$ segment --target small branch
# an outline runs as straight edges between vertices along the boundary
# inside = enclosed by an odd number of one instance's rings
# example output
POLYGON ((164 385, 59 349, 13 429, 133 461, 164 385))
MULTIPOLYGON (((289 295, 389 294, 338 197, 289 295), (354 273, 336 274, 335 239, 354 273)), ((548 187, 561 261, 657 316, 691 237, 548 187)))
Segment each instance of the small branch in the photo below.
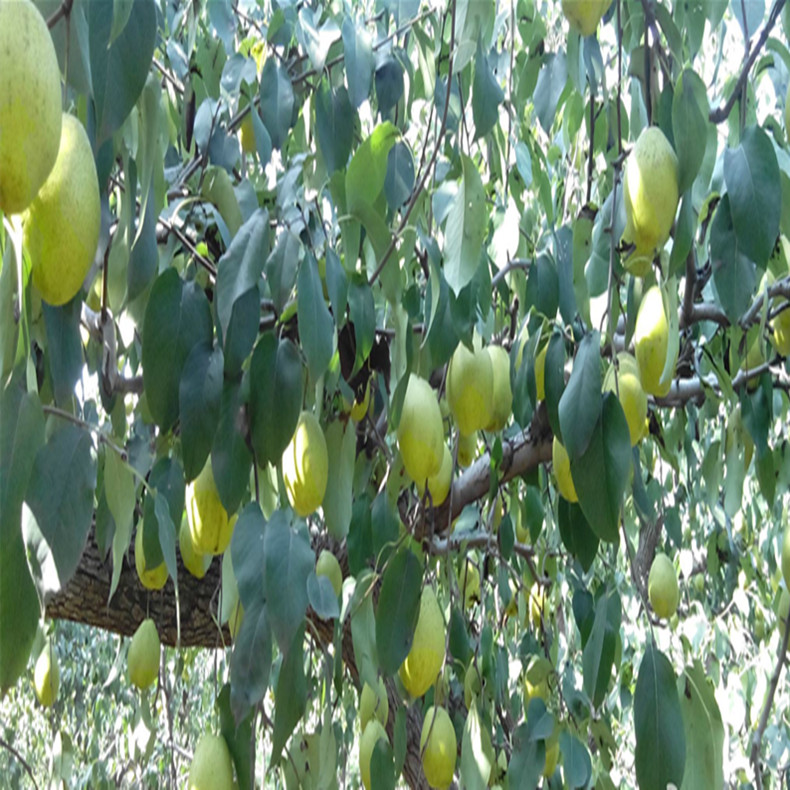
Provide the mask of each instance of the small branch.
POLYGON ((49 405, 43 405, 42 409, 44 413, 52 415, 70 422, 90 432, 96 436, 98 440, 104 443, 118 455, 125 463, 128 459, 126 450, 120 447, 97 427, 90 424, 78 417, 57 407, 49 405))
POLYGON ((449 55, 446 94, 440 127, 435 146, 428 163, 417 186, 412 195, 403 214, 397 230, 393 235, 390 243, 375 270, 369 279, 369 285, 373 285, 380 275, 396 247, 399 239, 408 222, 411 213, 424 188, 429 175, 436 160, 445 131, 452 86, 452 73, 454 56, 455 36, 456 6, 455 0, 453 0, 451 10, 450 51, 449 55))
POLYGON ((34 787, 38 790, 39 787, 35 779, 34 775, 30 766, 27 762, 15 748, 0 736, 0 745, 11 753, 21 764, 28 775, 34 787))
POLYGON ((743 66, 737 81, 729 97, 725 103, 709 113, 709 119, 712 123, 719 124, 728 118, 737 100, 741 95, 746 83, 750 70, 768 39, 773 28, 787 0, 776 0, 772 8, 767 21, 755 45, 743 66))
POLYGON ((60 20, 70 14, 73 3, 73 0, 63 0, 60 6, 47 20, 47 26, 50 30, 55 27, 60 20))
MULTIPOLYGON (((656 406, 670 407, 682 407, 690 401, 705 396, 707 390, 720 391, 719 383, 714 374, 708 376, 690 379, 674 380, 670 388, 669 393, 665 396, 652 398, 656 406)), ((732 387, 736 390, 740 389, 753 379, 757 378, 770 368, 771 362, 766 362, 755 368, 739 371, 732 381, 732 387)))
POLYGON ((492 278, 491 286, 492 290, 495 289, 508 273, 515 270, 523 270, 528 272, 533 261, 522 259, 514 259, 496 273, 496 275, 492 278))
POLYGON ((216 279, 217 273, 215 265, 201 254, 185 234, 171 222, 161 217, 156 221, 164 228, 175 236, 179 241, 190 253, 201 266, 209 273, 212 278, 216 279))
POLYGON ((754 767, 755 781, 758 790, 762 790, 762 776, 759 763, 762 739, 772 707, 781 672, 786 659, 786 654, 790 637, 790 629, 786 620, 784 634, 780 642, 775 669, 772 675, 760 719, 752 740, 752 745, 750 755, 750 761, 754 767))

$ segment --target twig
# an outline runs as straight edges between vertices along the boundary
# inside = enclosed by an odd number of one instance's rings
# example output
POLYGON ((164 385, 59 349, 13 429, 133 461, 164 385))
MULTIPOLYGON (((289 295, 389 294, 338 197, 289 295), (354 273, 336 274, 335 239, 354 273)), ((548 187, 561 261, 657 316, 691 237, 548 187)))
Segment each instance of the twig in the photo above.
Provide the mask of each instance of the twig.
POLYGON ((47 25, 50 30, 63 18, 66 17, 70 14, 73 3, 73 0, 63 0, 60 6, 47 20, 47 25))
POLYGON ((778 19, 786 0, 776 0, 767 20, 755 45, 743 66, 737 81, 729 97, 725 103, 709 113, 709 120, 716 124, 723 122, 728 118, 745 85, 749 72, 770 35, 772 29, 778 19))
POLYGON ((507 274, 515 270, 523 270, 528 272, 532 264, 532 261, 521 259, 514 259, 496 273, 496 275, 492 278, 491 285, 492 290, 494 290, 507 274))
POLYGON ((171 222, 161 217, 156 221, 170 233, 172 233, 179 241, 193 256, 198 263, 209 273, 211 277, 216 278, 217 272, 215 265, 201 254, 183 232, 171 222))
POLYGON ((89 431, 95 435, 99 441, 104 443, 118 455, 122 461, 126 462, 128 458, 126 450, 120 447, 107 436, 97 427, 90 424, 75 415, 54 406, 48 405, 43 405, 42 409, 44 413, 52 415, 70 422, 89 431))
POLYGON ((36 790, 39 788, 31 768, 27 762, 15 748, 0 736, 0 745, 9 751, 21 764, 28 775, 36 790))
POLYGON ((456 2, 453 0, 451 7, 450 49, 448 64, 448 74, 445 100, 440 127, 435 146, 430 159, 416 188, 413 193, 405 210, 400 223, 378 265, 369 279, 369 286, 375 283, 393 252, 421 193, 438 155, 439 149, 445 132, 452 85, 452 73, 454 57, 456 10, 456 2))
POLYGON ((781 672, 786 659, 786 654, 790 637, 790 630, 787 619, 785 621, 784 635, 780 642, 775 669, 772 675, 760 719, 752 740, 752 745, 750 755, 750 761, 754 767, 756 785, 758 790, 762 790, 762 776, 759 765, 762 738, 767 724, 781 672))

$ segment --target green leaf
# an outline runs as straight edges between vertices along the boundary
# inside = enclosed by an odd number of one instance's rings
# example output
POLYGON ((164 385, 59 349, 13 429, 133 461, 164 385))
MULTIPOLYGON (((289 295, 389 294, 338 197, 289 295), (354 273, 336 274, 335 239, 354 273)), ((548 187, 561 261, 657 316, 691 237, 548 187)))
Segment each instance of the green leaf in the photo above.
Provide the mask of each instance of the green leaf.
POLYGON ((684 194, 692 185, 701 167, 705 153, 707 138, 707 120, 701 109, 697 100, 698 90, 702 87, 702 95, 705 95, 705 86, 693 70, 685 69, 679 78, 673 95, 672 112, 672 124, 673 136, 677 146, 678 166, 678 184, 679 194, 684 194))
POLYGON ((251 708, 262 700, 268 686, 272 660, 272 638, 266 605, 256 601, 244 614, 230 660, 231 700, 231 708, 237 723, 247 716, 251 708))
POLYGON ((87 3, 85 7, 89 34, 88 47, 83 43, 81 49, 86 48, 90 54, 90 78, 95 109, 97 146, 109 138, 122 124, 133 108, 145 84, 150 67, 154 49, 156 33, 156 9, 153 0, 134 0, 128 20, 121 33, 110 45, 112 32, 114 4, 100 3, 87 3))
POLYGON ((276 58, 267 58, 261 75, 260 86, 260 109, 263 120, 274 148, 281 149, 285 143, 292 121, 294 105, 294 96, 292 84, 286 67, 278 62, 276 58))
POLYGON ((735 235, 741 254, 762 268, 772 253, 779 231, 779 223, 781 212, 781 187, 778 163, 772 142, 764 130, 759 127, 749 127, 744 133, 740 145, 735 149, 726 148, 723 155, 723 170, 735 235))
POLYGON ((322 575, 318 577, 314 571, 309 575, 307 582, 308 603, 317 616, 324 620, 336 619, 340 613, 338 598, 328 577, 322 575))
POLYGON ((179 402, 179 387, 182 370, 192 348, 200 342, 212 344, 213 328, 209 304, 203 291, 194 283, 183 284, 175 269, 170 268, 154 282, 146 309, 142 337, 143 380, 148 406, 155 421, 166 432, 178 418, 179 402))
POLYGON ((537 311, 551 320, 556 316, 559 304, 559 281, 557 269, 551 257, 546 254, 541 254, 530 268, 528 274, 526 294, 526 308, 534 307, 537 311))
POLYGON ((472 107, 475 132, 475 140, 485 136, 494 126, 498 120, 499 106, 504 101, 504 93, 492 70, 482 47, 482 39, 479 39, 475 61, 472 94, 472 107))
POLYGON ((264 534, 264 592, 271 625, 281 651, 287 651, 304 618, 307 607, 307 580, 315 565, 315 556, 306 537, 289 526, 287 517, 283 511, 276 511, 266 526, 264 534), (289 591, 286 596, 282 591, 289 591))
POLYGON ((292 232, 286 230, 278 235, 273 249, 265 265, 265 276, 275 308, 281 313, 286 306, 291 296, 303 250, 299 238, 292 232))
POLYGON ((400 140, 389 150, 388 159, 387 174, 385 179, 384 190, 388 206, 392 209, 397 209, 405 203, 411 195, 415 182, 415 165, 411 150, 406 141, 400 140))
POLYGON ((39 603, 35 587, 27 565, 21 526, 21 516, 23 497, 39 451, 44 443, 44 418, 37 395, 33 393, 25 393, 15 380, 10 380, 0 395, 0 516, 0 648, 0 697, 13 685, 25 669, 36 632, 39 614, 39 603))
POLYGON ((476 165, 467 155, 461 155, 462 177, 452 200, 445 225, 444 266, 444 274, 448 284, 457 297, 473 278, 480 263, 483 246, 487 230, 488 214, 485 202, 485 194, 481 178, 476 165))
POLYGON ((404 70, 398 59, 391 54, 387 54, 379 62, 374 74, 375 88, 379 111, 382 117, 391 116, 391 112, 398 104, 404 93, 404 70))
POLYGON ((173 580, 177 596, 178 590, 176 548, 177 534, 176 528, 171 514, 169 501, 161 491, 157 491, 154 497, 154 510, 158 524, 158 539, 164 561, 170 576, 173 580))
POLYGON ((259 209, 242 225, 228 249, 218 263, 216 290, 217 313, 222 334, 225 354, 225 370, 230 375, 237 374, 250 351, 258 333, 260 314, 259 286, 265 260, 269 252, 269 216, 266 210, 259 209))
POLYGON ((231 708, 231 691, 230 684, 226 683, 218 694, 216 704, 220 718, 220 733, 226 741, 235 765, 237 779, 240 790, 254 790, 254 783, 251 775, 252 739, 251 716, 244 717, 237 728, 231 708))
POLYGON ((219 419, 223 382, 223 354, 221 348, 212 348, 210 344, 198 343, 191 351, 184 365, 179 386, 179 400, 181 427, 182 457, 186 479, 191 481, 200 473, 210 452, 219 419))
POLYGON ((343 21, 342 30, 342 36, 344 52, 344 63, 350 98, 353 107, 357 108, 369 97, 370 93, 374 63, 371 38, 362 25, 358 30, 351 15, 346 15, 343 21))
MULTIPOLYGON (((571 474, 579 499, 579 504, 593 530, 601 540, 615 543, 619 541, 620 510, 628 481, 628 474, 632 462, 630 436, 625 416, 619 401, 614 393, 609 392, 604 395, 600 417, 587 447, 579 457, 571 460, 571 474)), ((564 431, 563 436, 567 437, 568 433, 564 431)))
POLYGON ((249 409, 252 443, 256 456, 256 461, 259 466, 278 463, 296 428, 302 404, 303 370, 299 351, 290 339, 277 340, 274 332, 266 332, 259 338, 252 356, 249 372, 250 395, 249 400, 249 409))
POLYGON ((710 231, 710 254, 713 271, 713 279, 718 300, 731 323, 735 323, 750 305, 756 282, 755 264, 743 253, 734 227, 729 195, 725 194, 721 199, 714 215, 710 231))
POLYGON ((379 739, 374 746, 371 756, 370 771, 370 777, 371 787, 380 790, 395 790, 396 782, 393 760, 393 752, 388 740, 384 739, 379 739))
POLYGON ((567 549, 581 564, 585 572, 589 571, 596 556, 599 544, 598 537, 591 527, 578 503, 571 503, 560 496, 558 504, 558 524, 563 544, 567 549))
POLYGON ((617 639, 620 630, 621 614, 620 599, 615 590, 611 593, 601 595, 596 602, 594 619, 591 632, 584 647, 582 664, 584 683, 584 689, 596 708, 600 707, 607 693, 611 679, 617 639))
POLYGON ((376 613, 376 643, 380 667, 385 675, 394 675, 408 654, 416 627, 422 588, 422 566, 413 553, 407 549, 402 549, 390 558, 383 577, 376 613))
POLYGON ((680 788, 683 777, 686 758, 686 745, 683 721, 674 672, 669 660, 651 643, 647 648, 640 667, 635 689, 634 704, 634 722, 636 741, 635 759, 636 777, 640 790, 664 790, 669 782, 680 788))
POLYGON ((348 547, 349 568, 352 575, 358 574, 360 570, 366 567, 373 552, 372 537, 371 503, 368 495, 364 494, 354 499, 352 507, 352 515, 347 539, 348 547))
POLYGON ((326 284, 332 310, 336 323, 341 323, 346 310, 348 290, 348 281, 339 258, 335 250, 328 248, 326 252, 325 264, 326 276, 326 284))
POLYGON ((477 702, 473 700, 464 725, 462 740, 460 771, 461 779, 464 787, 470 790, 485 790, 488 786, 489 779, 493 765, 494 753, 488 729, 483 726, 477 708, 477 702))
POLYGON ((304 713, 307 700, 307 684, 304 671, 303 643, 304 639, 304 623, 297 630, 280 668, 275 695, 274 727, 272 737, 272 751, 270 764, 275 765, 279 762, 282 750, 304 713))
POLYGON ((335 329, 332 317, 325 302, 317 264, 313 256, 308 254, 302 262, 298 276, 298 317, 301 343, 306 358, 311 379, 315 382, 325 372, 334 351, 335 329))
POLYGON ((221 400, 219 421, 212 446, 211 455, 212 468, 218 492, 222 503, 229 515, 234 514, 238 509, 245 494, 249 489, 249 475, 252 463, 252 457, 247 445, 245 412, 240 384, 225 379, 221 400))
POLYGON ((586 451, 598 423, 601 411, 601 391, 602 381, 600 367, 600 334, 595 331, 584 336, 579 344, 570 379, 559 401, 558 412, 560 426, 566 449, 571 460, 578 458, 586 451))
POLYGON ((113 555, 113 570, 109 598, 111 599, 117 587, 123 563, 123 558, 129 546, 132 532, 133 519, 136 502, 136 483, 131 468, 113 451, 106 449, 104 456, 104 491, 108 508, 112 516, 115 528, 112 539, 113 555))
POLYGON ((245 610, 252 608, 256 603, 262 606, 265 602, 263 575, 265 569, 264 534, 266 523, 257 502, 252 502, 242 510, 234 528, 230 546, 232 565, 241 602, 245 610))
POLYGON ((372 593, 372 575, 371 571, 365 571, 358 576, 355 590, 348 608, 351 613, 351 631, 355 662, 358 669, 361 684, 366 682, 375 689, 378 681, 378 663, 375 638, 376 624, 373 610, 372 593))
POLYGON ((47 338, 47 348, 46 359, 48 363, 56 404, 69 406, 74 393, 74 386, 81 376, 84 363, 80 330, 80 322, 82 299, 79 294, 68 303, 60 307, 53 307, 42 301, 42 308, 47 338))
POLYGON ((540 780, 545 762, 545 744, 543 740, 532 739, 530 725, 528 721, 516 728, 513 737, 513 748, 507 774, 508 786, 523 790, 535 790, 540 780))
POLYGON ((90 434, 80 426, 67 424, 49 437, 46 444, 38 451, 29 480, 22 515, 22 528, 30 569, 41 599, 62 590, 74 574, 78 566, 92 521, 94 492, 96 484, 96 458, 90 434))
POLYGON ((533 97, 536 114, 541 125, 546 132, 550 132, 560 98, 565 89, 568 75, 565 53, 561 52, 546 55, 538 78, 533 97))
POLYGON ((165 560, 165 551, 170 549, 162 543, 169 541, 169 526, 161 503, 157 504, 160 497, 164 497, 168 505, 168 512, 171 523, 180 525, 185 503, 185 485, 183 471, 179 463, 174 458, 164 457, 158 460, 151 471, 148 481, 150 492, 146 497, 143 509, 144 543, 145 556, 150 565, 155 567, 165 560))
POLYGON ((369 355, 375 341, 376 313, 372 289, 366 282, 353 282, 349 284, 348 299, 350 318, 353 323, 356 346, 356 357, 354 371, 358 370, 369 355))
POLYGON ((316 133, 319 148, 325 161, 328 175, 345 168, 350 155, 353 139, 355 114, 345 87, 341 86, 335 91, 327 81, 323 81, 319 89, 315 94, 316 133))
POLYGON ((353 483, 356 455, 356 432, 351 421, 344 425, 341 420, 336 420, 327 427, 325 434, 329 464, 327 488, 322 505, 325 523, 330 535, 337 540, 343 540, 348 533, 351 521, 353 502, 353 483))
POLYGON ((721 715, 716 701, 714 688, 706 675, 702 665, 698 659, 679 676, 677 687, 684 727, 686 746, 686 760, 682 784, 679 790, 689 790, 702 787, 723 787, 725 783, 723 771, 724 727, 721 715))
POLYGON ((578 737, 567 732, 562 732, 559 737, 560 751, 562 756, 564 787, 569 788, 578 788, 587 787, 592 774, 592 765, 590 756, 587 748, 578 737))
POLYGON ((127 272, 127 299, 131 301, 141 294, 148 286, 156 274, 158 261, 156 234, 157 215, 156 201, 149 196, 145 204, 145 212, 141 221, 136 226, 133 233, 134 241, 130 251, 127 272))
POLYGON ((564 368, 565 364, 565 342, 560 332, 554 332, 549 340, 544 363, 544 380, 545 400, 549 423, 555 435, 562 441, 562 434, 559 415, 559 407, 565 388, 564 368))
POLYGON ((372 207, 383 190, 386 177, 389 151, 400 136, 398 129, 388 121, 377 126, 371 134, 357 149, 348 167, 345 180, 345 188, 348 212, 355 215, 365 207, 372 207))

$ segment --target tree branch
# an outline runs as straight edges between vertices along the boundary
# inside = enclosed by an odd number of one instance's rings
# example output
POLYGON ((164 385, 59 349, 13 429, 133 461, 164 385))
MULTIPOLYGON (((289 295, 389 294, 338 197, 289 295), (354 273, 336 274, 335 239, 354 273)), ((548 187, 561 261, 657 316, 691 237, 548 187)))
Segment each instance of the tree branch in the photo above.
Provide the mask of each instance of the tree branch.
POLYGON ((772 8, 767 21, 761 32, 759 39, 746 60, 736 83, 727 101, 722 105, 709 113, 709 119, 712 123, 719 124, 728 118, 745 85, 749 72, 766 42, 787 0, 776 0, 772 8))
POLYGON ((13 746, 0 736, 0 745, 11 753, 20 763, 29 777, 35 789, 38 790, 38 786, 31 768, 27 762, 13 746))

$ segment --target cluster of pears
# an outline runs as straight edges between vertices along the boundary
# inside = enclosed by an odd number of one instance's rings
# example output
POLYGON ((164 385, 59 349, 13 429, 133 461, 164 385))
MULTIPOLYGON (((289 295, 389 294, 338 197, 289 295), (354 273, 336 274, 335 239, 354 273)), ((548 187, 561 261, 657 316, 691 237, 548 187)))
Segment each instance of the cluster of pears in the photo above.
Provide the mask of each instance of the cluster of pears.
MULTIPOLYGON (((658 285, 652 285, 643 296, 638 310, 634 334, 634 356, 624 351, 617 355, 617 372, 613 362, 604 377, 603 390, 617 393, 627 421, 632 446, 636 446, 647 434, 648 395, 663 397, 668 394, 676 365, 678 349, 669 345, 669 323, 661 291, 658 285), (665 367, 669 374, 664 376, 665 367)), ((552 449, 552 463, 559 493, 570 502, 577 502, 578 498, 571 475, 570 460, 564 447, 555 436, 552 449)))
POLYGON ((56 52, 45 21, 31 0, 0 4, 0 210, 7 214, 22 214, 23 243, 31 262, 33 283, 45 301, 53 305, 65 304, 78 292, 90 268, 97 248, 100 225, 100 205, 98 180, 92 149, 84 128, 76 118, 61 111, 61 81, 56 52))
POLYGON ((621 242, 627 249, 624 265, 629 272, 638 277, 644 277, 650 272, 652 261, 668 239, 671 231, 679 200, 678 181, 678 159, 672 146, 662 131, 657 126, 643 128, 626 163, 623 186, 626 223, 621 242))
MULTIPOLYGON (((479 431, 498 432, 504 428, 511 416, 513 399, 510 381, 510 358, 505 348, 495 345, 482 346, 477 336, 472 350, 460 342, 453 354, 448 367, 446 386, 446 404, 459 430, 458 461, 463 466, 468 466, 473 458, 479 431)), ((413 373, 409 378, 397 432, 398 444, 405 469, 422 494, 427 486, 433 506, 442 505, 449 493, 452 482, 452 455, 446 442, 441 408, 434 391, 426 380, 413 373)))

